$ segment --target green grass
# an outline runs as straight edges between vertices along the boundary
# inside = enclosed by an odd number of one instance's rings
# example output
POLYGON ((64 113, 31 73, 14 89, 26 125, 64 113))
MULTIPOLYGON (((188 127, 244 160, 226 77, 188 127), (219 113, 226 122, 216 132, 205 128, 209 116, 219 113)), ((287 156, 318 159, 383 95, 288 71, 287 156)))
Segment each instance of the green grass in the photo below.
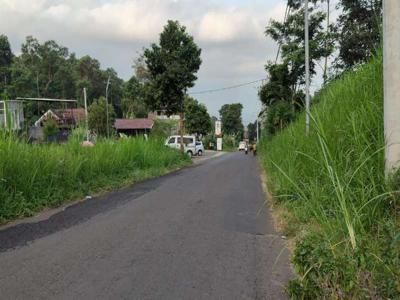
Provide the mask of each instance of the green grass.
POLYGON ((152 140, 146 141, 141 138, 132 138, 115 141, 109 140, 101 141, 92 148, 83 148, 75 138, 65 145, 46 144, 42 145, 30 145, 11 137, 3 135, 0 139, 0 223, 15 218, 32 215, 44 208, 57 206, 66 201, 80 198, 86 195, 121 186, 142 179, 158 176, 182 166, 189 164, 190 160, 187 156, 164 146, 162 140, 152 140))
POLYGON ((369 63, 331 83, 313 100, 317 103, 312 108, 312 126, 310 136, 305 136, 305 115, 301 115, 297 121, 271 139, 264 139, 259 147, 261 160, 268 176, 269 186, 275 196, 277 204, 287 210, 286 233, 295 237, 296 243, 293 259, 293 263, 299 277, 289 284, 288 291, 293 299, 400 299, 400 227, 398 190, 400 186, 400 176, 393 177, 390 184, 386 183, 384 176, 383 92, 382 58, 380 54, 369 63))

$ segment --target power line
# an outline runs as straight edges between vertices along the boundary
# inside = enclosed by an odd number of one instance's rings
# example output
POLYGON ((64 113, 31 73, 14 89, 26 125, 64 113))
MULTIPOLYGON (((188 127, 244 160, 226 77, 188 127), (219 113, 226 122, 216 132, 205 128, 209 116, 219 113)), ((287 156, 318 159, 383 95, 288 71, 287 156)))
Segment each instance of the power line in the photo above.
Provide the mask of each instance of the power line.
MULTIPOLYGON (((287 1, 285 12, 283 25, 284 24, 286 24, 286 22, 289 16, 290 12, 289 1, 287 1)), ((281 47, 281 43, 278 43, 278 48, 275 61, 275 65, 277 63, 279 56, 281 47)))
POLYGON ((17 100, 21 100, 38 101, 55 102, 71 102, 76 103, 77 101, 78 100, 72 99, 59 99, 41 98, 33 98, 21 97, 17 97, 17 100))
POLYGON ((231 86, 215 89, 206 90, 195 92, 191 92, 187 94, 191 95, 194 95, 210 93, 218 92, 228 90, 237 88, 249 85, 267 80, 264 78, 262 79, 261 79, 249 82, 239 84, 231 86))

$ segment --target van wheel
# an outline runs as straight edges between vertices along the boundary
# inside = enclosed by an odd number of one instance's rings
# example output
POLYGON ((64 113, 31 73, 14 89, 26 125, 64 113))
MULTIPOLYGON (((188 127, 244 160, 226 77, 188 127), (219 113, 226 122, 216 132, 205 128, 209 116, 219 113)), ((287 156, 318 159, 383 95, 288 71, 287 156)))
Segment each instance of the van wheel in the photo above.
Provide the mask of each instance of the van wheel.
POLYGON ((202 150, 199 150, 198 152, 198 156, 202 156, 203 154, 202 150))
POLYGON ((190 157, 194 156, 193 155, 192 151, 188 150, 190 151, 187 151, 188 156, 190 157))

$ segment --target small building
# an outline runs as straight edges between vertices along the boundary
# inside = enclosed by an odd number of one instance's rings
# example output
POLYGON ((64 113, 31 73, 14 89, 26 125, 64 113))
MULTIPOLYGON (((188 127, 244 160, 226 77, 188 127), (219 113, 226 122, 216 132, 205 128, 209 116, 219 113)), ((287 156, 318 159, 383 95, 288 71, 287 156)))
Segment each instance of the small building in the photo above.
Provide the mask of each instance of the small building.
POLYGON ((24 123, 23 102, 18 100, 0 100, 0 128, 7 128, 13 130, 22 130, 24 123))
POLYGON ((50 109, 45 113, 35 122, 33 126, 29 128, 29 137, 32 142, 38 141, 42 141, 45 139, 43 131, 43 128, 46 122, 50 119, 54 120, 57 124, 59 131, 57 135, 51 138, 52 141, 62 142, 67 141, 70 133, 72 129, 76 127, 80 124, 84 123, 85 119, 85 110, 82 108, 72 108, 70 109, 50 109))
POLYGON ((142 135, 150 133, 150 132, 154 125, 154 120, 147 118, 140 118, 136 119, 117 119, 115 120, 115 124, 114 126, 118 134, 119 133, 124 134, 128 136, 133 136, 142 135))
POLYGON ((45 122, 49 119, 56 121, 60 129, 70 129, 77 126, 85 121, 85 110, 82 108, 72 108, 70 109, 50 109, 38 119, 35 123, 35 127, 43 127, 45 122))
POLYGON ((158 120, 176 120, 176 121, 180 120, 180 116, 178 115, 171 115, 169 116, 167 115, 165 110, 159 110, 157 111, 150 112, 148 113, 148 117, 149 119, 158 120))

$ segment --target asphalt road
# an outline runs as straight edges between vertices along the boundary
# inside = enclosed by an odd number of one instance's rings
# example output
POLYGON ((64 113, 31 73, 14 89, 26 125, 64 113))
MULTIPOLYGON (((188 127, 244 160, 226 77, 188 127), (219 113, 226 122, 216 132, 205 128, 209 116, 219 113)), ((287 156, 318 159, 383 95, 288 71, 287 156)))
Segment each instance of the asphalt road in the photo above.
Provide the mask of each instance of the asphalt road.
POLYGON ((236 299, 284 299, 283 286, 289 278, 288 253, 274 229, 268 211, 263 204, 264 200, 256 158, 242 153, 233 153, 206 160, 196 165, 157 179, 146 181, 127 188, 81 202, 50 215, 0 229, 0 299, 236 299))

